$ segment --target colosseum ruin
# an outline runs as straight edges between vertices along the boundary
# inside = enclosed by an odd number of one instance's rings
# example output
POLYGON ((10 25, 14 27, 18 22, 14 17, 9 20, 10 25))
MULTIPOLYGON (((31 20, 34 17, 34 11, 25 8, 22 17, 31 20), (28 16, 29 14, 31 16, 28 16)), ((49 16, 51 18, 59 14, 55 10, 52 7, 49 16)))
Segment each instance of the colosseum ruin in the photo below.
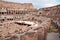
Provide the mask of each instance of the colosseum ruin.
MULTIPOLYGON (((41 9, 37 9, 33 7, 33 4, 32 3, 14 3, 14 2, 6 2, 6 1, 0 1, 0 40, 47 40, 46 38, 47 38, 47 33, 51 25, 52 20, 54 23, 56 22, 59 27, 59 18, 60 16, 56 16, 59 15, 58 13, 59 13, 59 5, 58 6, 50 7, 50 8, 41 8, 41 9), (53 11, 54 14, 52 14, 52 10, 55 10, 53 11), (55 11, 57 11, 55 12, 55 11), (56 14, 58 14, 56 15, 56 14), (45 14, 44 13, 45 13, 45 14), (58 21, 57 20, 58 20, 58 21)), ((60 28, 60 27, 59 28, 60 28)), ((59 32, 60 32, 60 31, 59 32)))

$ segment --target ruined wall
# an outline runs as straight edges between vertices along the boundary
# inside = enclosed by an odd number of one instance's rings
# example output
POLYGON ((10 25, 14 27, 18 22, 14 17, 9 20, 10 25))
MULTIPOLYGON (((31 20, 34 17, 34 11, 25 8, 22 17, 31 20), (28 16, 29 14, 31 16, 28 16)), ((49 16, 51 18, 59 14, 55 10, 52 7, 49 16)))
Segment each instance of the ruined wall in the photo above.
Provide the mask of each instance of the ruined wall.
POLYGON ((21 18, 23 18, 21 17, 29 13, 32 14, 39 12, 36 10, 38 9, 33 8, 33 7, 32 3, 16 3, 10 2, 0 1, 0 22, 2 18, 2 20, 7 20, 5 21, 10 20, 16 20, 14 19, 19 20, 21 18), (11 17, 10 18, 10 16, 11 16, 11 17))
POLYGON ((39 11, 40 15, 45 16, 50 18, 56 23, 60 26, 59 23, 60 25, 60 5, 55 6, 46 8, 43 8, 39 9, 39 11))

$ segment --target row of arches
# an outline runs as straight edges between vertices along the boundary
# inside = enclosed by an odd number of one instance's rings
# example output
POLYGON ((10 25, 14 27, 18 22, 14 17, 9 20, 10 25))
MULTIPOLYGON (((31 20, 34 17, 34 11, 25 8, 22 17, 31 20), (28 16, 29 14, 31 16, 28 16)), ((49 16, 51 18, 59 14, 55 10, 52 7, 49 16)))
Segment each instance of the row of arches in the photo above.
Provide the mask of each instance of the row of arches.
POLYGON ((7 10, 7 12, 0 12, 1 15, 6 14, 8 15, 13 14, 26 14, 30 12, 31 11, 27 12, 29 11, 21 11, 17 10, 19 11, 11 10, 7 10))

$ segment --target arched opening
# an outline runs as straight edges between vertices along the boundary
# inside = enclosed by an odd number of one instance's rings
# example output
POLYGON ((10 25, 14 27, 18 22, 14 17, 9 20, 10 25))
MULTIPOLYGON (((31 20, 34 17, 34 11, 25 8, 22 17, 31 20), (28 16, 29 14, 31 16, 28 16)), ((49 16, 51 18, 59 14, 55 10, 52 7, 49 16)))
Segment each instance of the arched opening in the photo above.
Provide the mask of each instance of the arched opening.
POLYGON ((42 12, 38 13, 41 14, 41 13, 42 12))

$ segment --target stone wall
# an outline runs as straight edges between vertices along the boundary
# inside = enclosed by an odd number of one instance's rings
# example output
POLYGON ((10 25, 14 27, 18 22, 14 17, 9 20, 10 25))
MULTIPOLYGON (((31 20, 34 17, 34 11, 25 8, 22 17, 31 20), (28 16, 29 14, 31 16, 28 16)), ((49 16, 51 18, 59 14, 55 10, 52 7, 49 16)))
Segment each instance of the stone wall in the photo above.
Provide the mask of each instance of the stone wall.
POLYGON ((27 9, 32 9, 33 7, 32 3, 16 3, 3 1, 0 1, 0 9, 3 9, 1 8, 6 9, 22 9, 20 10, 27 9))
POLYGON ((20 20, 18 19, 23 18, 21 17, 29 13, 30 14, 36 14, 38 12, 37 9, 33 8, 33 7, 32 3, 16 3, 10 2, 0 1, 0 21, 7 21, 7 20, 11 21, 17 19, 15 20, 20 20), (6 5, 5 6, 5 4, 6 4, 6 5), (10 16, 11 16, 11 17, 10 18, 10 16))

